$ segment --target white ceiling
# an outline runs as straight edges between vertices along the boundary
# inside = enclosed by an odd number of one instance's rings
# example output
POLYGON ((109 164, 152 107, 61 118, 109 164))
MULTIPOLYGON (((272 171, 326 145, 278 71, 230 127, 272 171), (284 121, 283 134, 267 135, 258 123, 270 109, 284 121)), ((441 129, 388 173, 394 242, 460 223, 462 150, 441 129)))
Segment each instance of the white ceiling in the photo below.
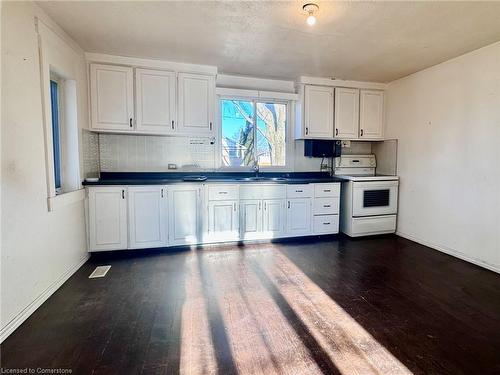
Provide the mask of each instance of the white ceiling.
POLYGON ((227 2, 217 1, 191 2, 150 2, 140 1, 126 2, 51 1, 38 3, 53 19, 87 51, 201 64, 216 65, 221 73, 274 78, 293 79, 301 75, 384 82, 388 82, 500 40, 500 2, 317 2, 320 7, 317 24, 313 27, 306 25, 302 5, 307 1, 227 2))

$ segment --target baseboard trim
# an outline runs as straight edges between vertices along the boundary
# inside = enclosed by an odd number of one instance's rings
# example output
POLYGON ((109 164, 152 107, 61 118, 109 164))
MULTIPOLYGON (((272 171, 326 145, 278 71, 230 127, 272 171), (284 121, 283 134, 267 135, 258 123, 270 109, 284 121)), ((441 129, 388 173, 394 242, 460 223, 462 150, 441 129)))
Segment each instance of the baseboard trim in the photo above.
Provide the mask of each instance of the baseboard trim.
POLYGON ((455 257, 473 264, 487 269, 496 273, 500 273, 500 268, 490 264, 484 262, 478 259, 472 258, 468 256, 454 250, 419 238, 415 236, 411 235, 398 231, 396 231, 396 235, 418 243, 444 253, 455 257))
POLYGON ((0 332, 0 343, 2 342, 27 319, 65 282, 90 258, 90 254, 87 253, 79 262, 64 273, 46 289, 32 302, 2 328, 0 332))

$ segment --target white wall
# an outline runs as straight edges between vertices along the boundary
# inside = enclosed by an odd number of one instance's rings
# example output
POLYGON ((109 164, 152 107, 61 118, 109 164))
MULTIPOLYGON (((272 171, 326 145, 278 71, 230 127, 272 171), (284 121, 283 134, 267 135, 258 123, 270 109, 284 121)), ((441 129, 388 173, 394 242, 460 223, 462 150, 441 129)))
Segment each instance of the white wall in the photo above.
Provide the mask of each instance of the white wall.
MULTIPOLYGON (((2 69, 1 158, 1 199, 2 203, 1 220, 1 326, 0 339, 2 340, 25 319, 68 277, 87 259, 83 200, 60 206, 54 211, 49 212, 47 206, 47 190, 41 87, 37 35, 35 31, 34 16, 40 16, 48 25, 52 22, 31 2, 4 2, 1 16, 2 69)), ((87 126, 87 111, 79 119, 81 127, 87 126)), ((86 86, 82 85, 80 96, 86 97, 86 86)), ((63 33, 56 26, 52 25, 58 32, 63 33)))
POLYGON ((404 236, 435 248, 500 272, 500 42, 494 44, 393 82, 389 86, 387 93, 387 136, 399 139, 398 156, 398 172, 401 177, 399 202, 398 233, 404 236))

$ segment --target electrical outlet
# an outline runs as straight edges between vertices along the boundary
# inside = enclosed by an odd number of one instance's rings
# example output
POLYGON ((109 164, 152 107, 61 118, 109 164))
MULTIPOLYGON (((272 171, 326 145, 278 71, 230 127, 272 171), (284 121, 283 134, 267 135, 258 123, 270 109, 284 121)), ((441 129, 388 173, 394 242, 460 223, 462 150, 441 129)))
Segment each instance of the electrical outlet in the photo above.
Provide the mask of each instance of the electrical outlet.
POLYGON ((168 168, 169 170, 173 170, 177 169, 177 165, 175 164, 168 164, 168 168))
POLYGON ((341 142, 342 147, 349 148, 351 147, 351 141, 349 140, 342 140, 341 142))

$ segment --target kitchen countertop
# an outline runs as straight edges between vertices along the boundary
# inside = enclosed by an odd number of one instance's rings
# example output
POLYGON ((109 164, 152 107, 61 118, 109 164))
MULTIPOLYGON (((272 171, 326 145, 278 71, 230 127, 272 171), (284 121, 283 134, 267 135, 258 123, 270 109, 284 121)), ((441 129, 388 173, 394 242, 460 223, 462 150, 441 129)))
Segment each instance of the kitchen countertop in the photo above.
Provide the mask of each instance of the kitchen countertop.
POLYGON ((262 180, 246 180, 244 179, 254 177, 255 173, 237 172, 232 173, 226 172, 208 172, 204 173, 188 172, 102 172, 99 180, 95 182, 84 181, 83 185, 88 186, 125 185, 160 185, 177 184, 181 183, 186 184, 215 183, 234 183, 243 184, 247 183, 258 184, 296 184, 317 183, 340 182, 345 180, 335 176, 331 176, 326 172, 300 172, 278 173, 259 173, 259 177, 267 178, 262 180), (184 181, 183 178, 196 175, 208 177, 203 181, 184 181))

